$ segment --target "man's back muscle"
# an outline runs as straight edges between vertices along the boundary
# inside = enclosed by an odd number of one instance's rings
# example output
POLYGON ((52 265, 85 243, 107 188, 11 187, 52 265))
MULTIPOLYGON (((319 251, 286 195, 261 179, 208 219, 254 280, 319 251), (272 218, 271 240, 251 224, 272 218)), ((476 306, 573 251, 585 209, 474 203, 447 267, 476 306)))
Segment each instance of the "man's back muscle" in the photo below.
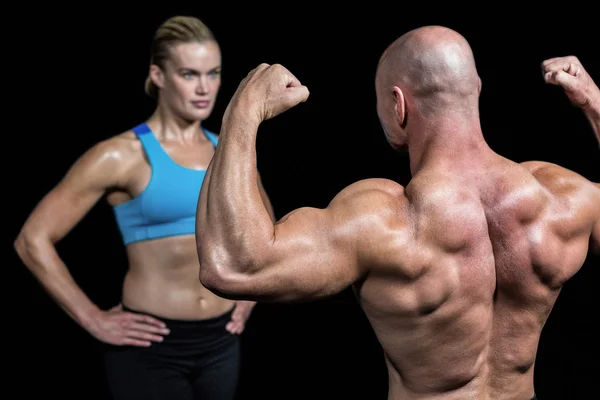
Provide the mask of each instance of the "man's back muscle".
POLYGON ((590 208, 590 204, 578 200, 578 178, 554 177, 539 169, 532 174, 528 169, 499 157, 483 168, 484 173, 455 173, 441 169, 427 170, 418 173, 397 200, 401 205, 388 217, 406 220, 403 224, 388 223, 399 228, 392 236, 387 228, 379 246, 387 259, 372 269, 367 279, 357 286, 360 299, 390 362, 401 378, 403 386, 409 391, 441 392, 465 386, 476 392, 488 382, 493 386, 504 384, 503 375, 510 379, 531 372, 540 332, 562 284, 576 272, 585 258, 591 225, 585 217, 574 217, 584 207, 590 208))

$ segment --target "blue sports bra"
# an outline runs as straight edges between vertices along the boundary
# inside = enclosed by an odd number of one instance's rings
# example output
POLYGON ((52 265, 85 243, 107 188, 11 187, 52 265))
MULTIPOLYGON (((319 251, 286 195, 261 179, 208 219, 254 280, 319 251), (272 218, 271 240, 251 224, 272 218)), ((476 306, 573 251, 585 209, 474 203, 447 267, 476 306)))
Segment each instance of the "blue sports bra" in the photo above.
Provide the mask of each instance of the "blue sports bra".
MULTIPOLYGON (((145 122, 132 129, 141 142, 152 170, 150 180, 147 186, 140 195, 133 199, 112 207, 125 245, 133 242, 153 239, 176 235, 195 234, 196 214, 198 198, 206 171, 190 169, 177 164, 165 151, 151 130, 145 122)), ((206 135, 216 148, 219 139, 214 133, 204 130, 206 135)))

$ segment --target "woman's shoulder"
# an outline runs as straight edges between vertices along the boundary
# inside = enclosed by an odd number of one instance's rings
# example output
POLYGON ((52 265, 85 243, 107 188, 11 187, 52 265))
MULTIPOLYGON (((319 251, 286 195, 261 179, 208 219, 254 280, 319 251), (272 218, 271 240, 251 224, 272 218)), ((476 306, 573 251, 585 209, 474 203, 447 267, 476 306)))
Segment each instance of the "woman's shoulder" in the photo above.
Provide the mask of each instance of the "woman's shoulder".
POLYGON ((92 159, 104 160, 113 164, 120 164, 127 163, 133 159, 136 155, 140 155, 142 150, 141 145, 134 132, 130 129, 125 131, 115 134, 97 142, 85 152, 84 157, 92 159))

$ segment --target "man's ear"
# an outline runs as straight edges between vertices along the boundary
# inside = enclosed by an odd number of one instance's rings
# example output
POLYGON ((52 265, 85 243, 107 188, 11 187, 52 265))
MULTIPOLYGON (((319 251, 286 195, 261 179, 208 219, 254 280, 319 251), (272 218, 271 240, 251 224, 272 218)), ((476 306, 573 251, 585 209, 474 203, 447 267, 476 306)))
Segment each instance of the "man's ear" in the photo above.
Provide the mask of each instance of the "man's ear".
POLYGON ((407 118, 407 113, 405 97, 402 91, 398 86, 394 86, 393 91, 395 106, 396 115, 398 120, 399 125, 403 128, 406 126, 407 118))

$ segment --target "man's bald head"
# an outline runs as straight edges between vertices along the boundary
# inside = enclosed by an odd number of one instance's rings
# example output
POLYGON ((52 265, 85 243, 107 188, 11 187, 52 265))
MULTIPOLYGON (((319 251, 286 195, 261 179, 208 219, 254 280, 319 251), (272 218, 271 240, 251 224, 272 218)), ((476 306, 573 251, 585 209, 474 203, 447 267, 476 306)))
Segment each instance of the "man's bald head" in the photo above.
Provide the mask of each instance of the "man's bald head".
POLYGON ((436 98, 441 97, 440 102, 445 96, 449 100, 479 94, 479 80, 472 51, 468 43, 464 37, 455 31, 441 26, 426 26, 408 32, 396 40, 385 50, 378 65, 377 76, 378 81, 386 87, 397 86, 410 97, 427 102, 428 99, 437 103, 436 98))
POLYGON ((408 32, 392 43, 384 52, 379 62, 376 75, 377 112, 388 142, 397 150, 405 147, 412 132, 420 134, 420 128, 414 130, 410 127, 421 127, 425 124, 431 125, 437 118, 449 119, 473 119, 479 116, 478 105, 481 81, 478 76, 471 48, 463 36, 452 30, 441 26, 426 26, 408 32))

